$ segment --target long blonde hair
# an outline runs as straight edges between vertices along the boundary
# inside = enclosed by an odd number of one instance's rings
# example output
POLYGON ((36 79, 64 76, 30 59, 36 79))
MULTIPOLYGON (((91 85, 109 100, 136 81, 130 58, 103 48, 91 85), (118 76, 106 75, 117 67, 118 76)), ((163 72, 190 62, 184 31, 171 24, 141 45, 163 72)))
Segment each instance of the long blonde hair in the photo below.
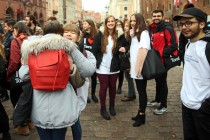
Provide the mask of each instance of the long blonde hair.
POLYGON ((0 46, 0 55, 2 56, 3 60, 7 61, 6 58, 3 46, 2 45, 1 43, 0 46))
POLYGON ((0 56, 2 56, 3 60, 7 61, 6 58, 3 46, 2 44, 3 38, 2 34, 0 34, 0 56))
POLYGON ((106 47, 108 43, 108 36, 111 35, 112 38, 114 43, 113 44, 112 52, 113 54, 116 47, 117 35, 116 28, 116 24, 115 22, 115 26, 112 33, 113 34, 109 34, 107 26, 107 21, 108 23, 109 18, 113 18, 115 21, 115 17, 111 15, 110 15, 106 17, 104 25, 104 31, 102 43, 101 51, 102 53, 106 53, 106 47))

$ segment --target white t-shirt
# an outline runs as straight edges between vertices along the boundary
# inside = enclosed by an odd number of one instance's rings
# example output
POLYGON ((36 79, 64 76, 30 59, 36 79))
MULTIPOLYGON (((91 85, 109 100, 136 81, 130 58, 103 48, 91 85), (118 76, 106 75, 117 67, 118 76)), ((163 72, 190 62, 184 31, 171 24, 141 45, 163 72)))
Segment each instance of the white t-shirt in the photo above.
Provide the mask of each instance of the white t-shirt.
POLYGON ((113 44, 114 43, 111 36, 109 34, 108 39, 108 43, 106 47, 106 53, 103 54, 102 62, 101 63, 99 69, 96 69, 96 73, 103 74, 114 74, 119 73, 119 71, 115 72, 110 72, 111 63, 113 56, 112 52, 113 44))
POLYGON ((152 49, 151 48, 150 43, 150 39, 149 34, 147 30, 143 30, 145 31, 142 31, 140 39, 140 42, 138 42, 138 40, 136 36, 133 37, 131 41, 130 52, 130 56, 131 68, 130 72, 131 76, 131 78, 138 79, 143 79, 143 77, 142 76, 138 77, 136 77, 135 67, 136 65, 137 57, 139 50, 139 48, 144 48, 148 50, 152 49))
POLYGON ((191 109, 198 110, 201 106, 202 102, 204 102, 206 98, 210 98, 210 67, 206 57, 205 52, 207 42, 199 40, 199 41, 190 44, 186 50, 184 60, 185 60, 185 64, 183 73, 183 77, 181 93, 181 99, 184 105, 189 108, 191 109))

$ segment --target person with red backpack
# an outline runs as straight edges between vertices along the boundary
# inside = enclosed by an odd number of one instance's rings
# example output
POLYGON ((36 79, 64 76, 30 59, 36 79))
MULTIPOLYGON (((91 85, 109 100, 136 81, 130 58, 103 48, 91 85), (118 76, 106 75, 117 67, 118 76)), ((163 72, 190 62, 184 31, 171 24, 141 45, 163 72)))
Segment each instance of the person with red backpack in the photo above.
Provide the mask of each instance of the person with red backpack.
POLYGON ((30 77, 33 89, 32 110, 31 117, 33 122, 37 129, 39 136, 41 140, 51 139, 55 139, 64 140, 66 135, 67 127, 74 125, 77 121, 81 111, 81 106, 78 98, 73 87, 69 81, 69 74, 75 71, 77 67, 81 76, 84 77, 88 77, 92 75, 95 71, 95 65, 82 55, 77 48, 76 44, 67 39, 62 37, 64 31, 62 25, 57 21, 51 21, 46 24, 44 28, 44 36, 29 39, 24 41, 21 50, 23 64, 21 68, 19 73, 22 80, 29 79, 30 77), (76 67, 73 67, 72 60, 70 64, 67 58, 72 58, 76 67), (55 68, 55 71, 51 70, 55 68))

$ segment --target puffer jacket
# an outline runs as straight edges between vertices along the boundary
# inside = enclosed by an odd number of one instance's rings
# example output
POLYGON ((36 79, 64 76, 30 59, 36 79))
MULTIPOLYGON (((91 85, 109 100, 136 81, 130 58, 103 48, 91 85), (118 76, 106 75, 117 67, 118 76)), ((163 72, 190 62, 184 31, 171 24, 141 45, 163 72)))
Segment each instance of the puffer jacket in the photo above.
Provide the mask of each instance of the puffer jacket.
MULTIPOLYGON (((81 108, 80 103, 74 90, 71 84, 69 82, 65 89, 56 91, 50 92, 39 90, 34 89, 33 93, 32 110, 32 115, 31 113, 32 120, 36 126, 46 129, 55 129, 67 127, 72 126, 77 120, 79 116, 82 109, 81 108)), ((30 38, 24 41, 21 48, 22 58, 23 62, 27 62, 29 53, 33 53, 38 54, 47 49, 53 50, 57 50, 64 49, 66 53, 70 55, 73 59, 74 63, 77 67, 82 77, 88 77, 92 75, 95 71, 95 64, 83 56, 77 48, 76 44, 58 35, 53 34, 49 34, 41 37, 30 38)), ((28 64, 21 67, 19 72, 20 78, 24 79, 29 73, 28 64)))

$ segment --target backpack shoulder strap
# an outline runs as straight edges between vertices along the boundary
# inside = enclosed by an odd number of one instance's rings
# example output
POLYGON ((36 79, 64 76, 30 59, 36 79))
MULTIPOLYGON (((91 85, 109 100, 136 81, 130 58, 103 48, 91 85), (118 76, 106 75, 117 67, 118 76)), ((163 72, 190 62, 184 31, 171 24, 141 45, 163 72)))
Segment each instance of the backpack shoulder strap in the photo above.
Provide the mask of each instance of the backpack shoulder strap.
POLYGON ((20 44, 16 38, 13 39, 16 41, 16 42, 19 48, 20 48, 20 44))
POLYGON ((209 64, 210 66, 210 42, 207 42, 206 48, 205 51, 206 57, 209 64))

